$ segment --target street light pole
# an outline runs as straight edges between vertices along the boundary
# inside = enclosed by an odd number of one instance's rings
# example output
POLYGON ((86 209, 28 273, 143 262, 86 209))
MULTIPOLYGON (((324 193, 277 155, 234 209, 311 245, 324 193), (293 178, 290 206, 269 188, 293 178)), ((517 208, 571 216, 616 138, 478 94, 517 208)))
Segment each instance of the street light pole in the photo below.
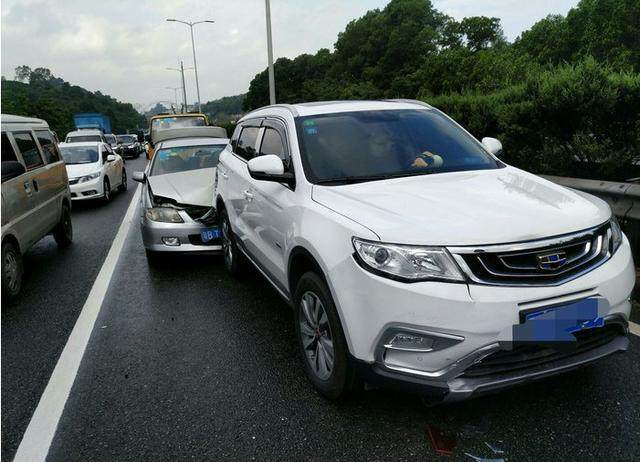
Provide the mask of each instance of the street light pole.
POLYGON ((275 87, 275 82, 273 61, 272 34, 271 23, 270 0, 265 0, 266 16, 268 59, 269 92, 270 103, 271 105, 276 104, 275 87))
POLYGON ((183 93, 183 98, 184 108, 183 112, 187 112, 188 108, 186 90, 184 75, 184 70, 195 69, 193 68, 184 68, 183 63, 183 61, 180 61, 180 68, 174 68, 168 67, 165 69, 180 72, 181 76, 181 80, 183 93))
POLYGON ((193 30, 193 26, 203 23, 213 23, 216 21, 210 20, 206 20, 194 22, 183 21, 176 19, 170 18, 165 21, 172 22, 178 22, 186 25, 190 27, 190 33, 191 37, 193 58, 195 74, 197 94, 198 111, 201 112, 201 102, 199 86, 199 80, 197 68, 197 64, 195 46, 194 35, 193 30))
POLYGON ((166 86, 168 87, 164 87, 169 90, 173 90, 174 93, 174 97, 175 105, 177 108, 178 103, 177 90, 181 88, 179 87, 172 87, 166 86))

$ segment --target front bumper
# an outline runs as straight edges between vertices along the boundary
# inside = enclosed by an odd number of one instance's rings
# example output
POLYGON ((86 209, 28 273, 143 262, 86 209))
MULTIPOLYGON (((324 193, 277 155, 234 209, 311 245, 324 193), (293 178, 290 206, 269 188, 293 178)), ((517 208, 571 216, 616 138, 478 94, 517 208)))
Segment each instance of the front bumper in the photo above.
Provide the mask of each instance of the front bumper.
POLYGON ((96 179, 81 183, 70 184, 71 197, 72 201, 76 201, 98 199, 103 197, 104 191, 102 177, 95 178, 96 179))
POLYGON ((222 248, 219 238, 204 244, 201 238, 201 232, 206 229, 214 228, 217 226, 207 226, 199 222, 193 220, 184 212, 179 212, 185 223, 169 223, 157 222, 150 220, 143 215, 141 221, 141 229, 144 246, 148 250, 156 252, 166 252, 181 253, 186 252, 219 253, 222 248), (179 245, 168 245, 166 242, 167 238, 177 238, 179 245))
POLYGON ((377 276, 363 269, 350 257, 330 271, 328 280, 343 324, 350 351, 368 382, 407 386, 445 400, 461 399, 566 371, 627 348, 628 341, 625 337, 630 310, 629 298, 635 283, 635 269, 626 236, 622 246, 607 262, 587 274, 559 286, 547 287, 503 287, 432 282, 406 284, 377 276), (619 334, 605 344, 572 355, 554 358, 546 362, 485 376, 468 376, 464 373, 476 363, 504 348, 505 333, 520 323, 521 312, 594 297, 604 302, 598 304, 598 316, 619 327, 619 334), (426 352, 395 351, 387 348, 390 329, 402 329, 430 334, 435 338, 454 338, 445 347, 426 352))

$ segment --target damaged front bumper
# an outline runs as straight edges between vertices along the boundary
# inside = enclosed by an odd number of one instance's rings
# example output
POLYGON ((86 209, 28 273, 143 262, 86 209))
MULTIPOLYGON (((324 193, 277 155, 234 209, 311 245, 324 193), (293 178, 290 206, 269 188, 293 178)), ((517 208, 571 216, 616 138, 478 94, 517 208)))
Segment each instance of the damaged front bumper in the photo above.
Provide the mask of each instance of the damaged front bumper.
POLYGON ((202 235, 203 231, 217 231, 218 227, 214 209, 195 220, 186 209, 177 210, 184 223, 171 223, 152 221, 143 213, 141 220, 141 231, 145 249, 155 252, 167 252, 180 253, 187 252, 220 253, 222 249, 220 238, 204 240, 202 235))
POLYGON ((572 370, 613 354, 626 351, 629 344, 627 336, 628 324, 624 316, 614 315, 605 319, 605 327, 584 331, 584 339, 575 349, 563 352, 544 348, 533 349, 525 347, 516 348, 510 351, 504 351, 499 343, 484 346, 442 370, 419 374, 414 371, 404 371, 400 369, 387 367, 381 362, 369 363, 352 358, 360 374, 368 384, 377 387, 393 388, 422 395, 429 398, 432 403, 453 402, 496 392, 502 389, 524 384, 572 370))

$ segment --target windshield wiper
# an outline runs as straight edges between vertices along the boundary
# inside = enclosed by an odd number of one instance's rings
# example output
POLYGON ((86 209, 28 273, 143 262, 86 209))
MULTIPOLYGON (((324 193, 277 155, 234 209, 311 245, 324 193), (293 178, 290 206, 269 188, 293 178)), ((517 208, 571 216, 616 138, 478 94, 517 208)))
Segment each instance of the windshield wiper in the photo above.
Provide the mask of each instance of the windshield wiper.
POLYGON ((338 177, 318 180, 315 184, 328 185, 353 184, 371 181, 377 181, 396 178, 434 174, 434 171, 417 171, 415 172, 400 172, 388 174, 361 176, 352 176, 338 177))

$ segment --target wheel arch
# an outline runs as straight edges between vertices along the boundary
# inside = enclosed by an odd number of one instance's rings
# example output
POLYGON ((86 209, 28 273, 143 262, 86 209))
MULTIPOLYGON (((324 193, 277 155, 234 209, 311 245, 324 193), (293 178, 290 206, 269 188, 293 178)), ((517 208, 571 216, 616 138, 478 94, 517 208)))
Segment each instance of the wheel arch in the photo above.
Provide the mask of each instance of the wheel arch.
POLYGON ((14 244, 17 248, 18 252, 22 253, 21 247, 19 241, 15 235, 11 233, 7 233, 2 239, 2 245, 6 244, 4 243, 10 242, 14 244))

